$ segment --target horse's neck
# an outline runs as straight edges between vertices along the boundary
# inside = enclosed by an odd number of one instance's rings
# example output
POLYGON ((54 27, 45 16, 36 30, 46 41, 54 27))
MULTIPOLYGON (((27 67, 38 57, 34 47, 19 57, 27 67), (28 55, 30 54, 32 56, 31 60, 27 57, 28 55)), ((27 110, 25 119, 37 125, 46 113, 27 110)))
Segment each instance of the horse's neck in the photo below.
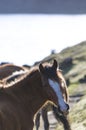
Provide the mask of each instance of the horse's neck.
POLYGON ((29 89, 28 90, 28 94, 30 92, 29 96, 30 94, 29 98, 30 102, 29 100, 30 105, 29 106, 32 110, 33 115, 42 107, 47 100, 46 95, 45 97, 45 93, 44 93, 42 88, 43 88, 41 80, 41 78, 37 77, 35 77, 35 80, 31 82, 30 83, 29 89))
POLYGON ((33 118, 34 116, 41 107, 42 109, 42 107, 45 103, 47 100, 43 98, 43 99, 39 97, 35 97, 33 100, 33 101, 30 105, 30 106, 32 109, 32 114, 33 118))
POLYGON ((34 115, 42 106, 46 101, 45 93, 43 93, 42 86, 43 88, 42 84, 41 79, 38 75, 38 78, 37 75, 34 79, 28 80, 28 77, 27 79, 24 83, 24 81, 19 82, 16 86, 14 85, 13 87, 9 88, 10 92, 15 95, 15 98, 16 96, 19 101, 20 99, 21 104, 24 104, 24 107, 28 108, 26 109, 30 111, 30 115, 31 113, 33 117, 34 115))

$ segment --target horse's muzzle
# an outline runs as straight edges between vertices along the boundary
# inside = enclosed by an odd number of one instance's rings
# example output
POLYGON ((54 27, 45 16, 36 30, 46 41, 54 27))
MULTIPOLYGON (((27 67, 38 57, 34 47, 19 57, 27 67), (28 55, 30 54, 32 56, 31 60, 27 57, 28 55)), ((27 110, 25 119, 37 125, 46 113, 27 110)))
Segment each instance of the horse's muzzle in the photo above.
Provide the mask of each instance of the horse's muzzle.
POLYGON ((59 112, 65 115, 67 115, 69 112, 69 108, 70 108, 68 104, 66 104, 66 109, 61 110, 59 106, 58 108, 59 112))

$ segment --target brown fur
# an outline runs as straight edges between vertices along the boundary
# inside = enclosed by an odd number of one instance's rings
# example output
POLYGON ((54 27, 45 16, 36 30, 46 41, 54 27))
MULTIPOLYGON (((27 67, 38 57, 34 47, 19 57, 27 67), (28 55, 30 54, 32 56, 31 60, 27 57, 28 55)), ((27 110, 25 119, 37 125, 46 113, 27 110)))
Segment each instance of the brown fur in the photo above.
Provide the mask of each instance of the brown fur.
POLYGON ((60 70, 58 70, 57 73, 58 79, 59 77, 59 82, 60 82, 63 95, 66 102, 69 103, 69 96, 67 87, 66 82, 60 70))
POLYGON ((3 64, 5 65, 1 65, 0 68, 0 80, 1 80, 9 76, 10 74, 11 76, 14 71, 18 71, 23 70, 24 72, 24 68, 22 67, 11 64, 3 64))
MULTIPOLYGON (((55 81, 56 79, 56 71, 53 76, 51 73, 52 71, 48 72, 45 65, 45 67, 44 67, 40 64, 39 68, 37 67, 32 69, 27 73, 22 76, 21 77, 15 84, 8 86, 10 87, 2 88, 0 90, 0 130, 32 130, 33 128, 33 119, 35 114, 47 101, 51 101, 57 105, 58 105, 58 101, 57 97, 55 93, 51 88, 48 83, 47 79, 53 77, 53 81, 55 77, 55 81), (49 75, 50 74, 50 77, 48 77, 49 75), (40 72, 39 70, 40 68, 40 72)), ((48 66, 50 70, 56 70, 57 67, 55 63, 54 62, 53 66, 47 65, 47 68, 48 66)), ((58 80, 58 77, 57 78, 58 80)))
MULTIPOLYGON (((49 85, 47 81, 44 87, 41 79, 47 75, 42 74, 42 72, 40 73, 38 68, 36 69, 32 71, 32 70, 27 74, 26 74, 19 80, 15 84, 10 86, 11 87, 3 88, 0 91, 0 130, 32 130, 33 128, 33 119, 35 114, 43 105, 47 100, 51 101, 57 105, 58 101, 57 102, 57 98, 54 92, 49 85)), ((41 70, 42 64, 40 67, 40 72, 41 70)), ((54 66, 50 68, 54 68, 54 66)))
POLYGON ((7 81, 7 80, 11 78, 14 72, 25 71, 27 70, 23 67, 17 66, 13 64, 4 64, 0 66, 0 87, 5 86, 5 85, 7 81))

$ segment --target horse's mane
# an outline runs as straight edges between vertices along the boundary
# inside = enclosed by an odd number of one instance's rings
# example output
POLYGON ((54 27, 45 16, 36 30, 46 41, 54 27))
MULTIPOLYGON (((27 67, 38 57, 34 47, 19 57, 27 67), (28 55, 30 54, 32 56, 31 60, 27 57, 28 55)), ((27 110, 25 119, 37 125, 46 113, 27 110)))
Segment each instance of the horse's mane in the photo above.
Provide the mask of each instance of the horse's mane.
POLYGON ((13 66, 13 64, 12 64, 6 63, 8 64, 4 64, 0 65, 0 69, 7 66, 13 66))
POLYGON ((4 65, 0 65, 0 70, 4 68, 13 67, 18 68, 22 68, 20 69, 24 70, 24 68, 13 64, 2 64, 4 65))
POLYGON ((58 69, 57 74, 60 80, 61 79, 65 84, 66 86, 66 82, 64 77, 62 73, 62 72, 63 71, 58 69))
POLYGON ((5 88, 10 87, 20 82, 26 78, 30 78, 29 79, 37 72, 39 72, 38 66, 34 67, 33 67, 24 73, 24 72, 20 74, 14 75, 12 75, 1 81, 3 83, 2 87, 5 88), (15 80, 10 80, 13 78, 15 80), (9 83, 9 81, 10 81, 10 82, 9 83))
MULTIPOLYGON (((38 65, 31 67, 29 70, 24 73, 24 72, 18 75, 14 75, 16 76, 14 78, 13 75, 12 75, 7 78, 3 80, 2 79, 3 85, 2 86, 3 88, 7 88, 12 86, 26 79, 31 79, 34 75, 35 74, 39 73, 39 69, 38 65), (10 81, 12 77, 13 78, 15 79, 11 81, 10 81), (9 81, 11 82, 8 82, 9 81)), ((43 66, 46 67, 46 66, 49 67, 51 66, 51 64, 46 62, 47 63, 43 63, 43 66)))

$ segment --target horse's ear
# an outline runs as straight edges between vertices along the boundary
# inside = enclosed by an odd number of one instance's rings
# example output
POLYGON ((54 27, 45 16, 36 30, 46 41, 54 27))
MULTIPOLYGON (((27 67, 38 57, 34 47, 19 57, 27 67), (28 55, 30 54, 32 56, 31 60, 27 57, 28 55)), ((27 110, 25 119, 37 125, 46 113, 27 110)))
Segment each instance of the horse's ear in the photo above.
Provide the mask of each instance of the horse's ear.
POLYGON ((53 68, 57 69, 58 67, 59 69, 59 65, 58 62, 54 59, 53 66, 53 68))
POLYGON ((44 70, 43 66, 40 62, 39 68, 40 72, 42 72, 43 74, 44 70))

